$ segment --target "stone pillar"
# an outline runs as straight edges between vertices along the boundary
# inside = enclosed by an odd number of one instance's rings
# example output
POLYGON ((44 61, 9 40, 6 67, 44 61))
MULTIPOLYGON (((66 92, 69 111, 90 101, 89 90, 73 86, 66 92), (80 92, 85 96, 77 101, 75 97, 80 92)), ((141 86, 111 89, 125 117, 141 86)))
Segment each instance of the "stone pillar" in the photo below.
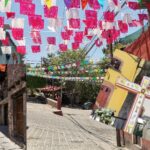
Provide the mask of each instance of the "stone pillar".
POLYGON ((0 125, 4 125, 4 105, 1 105, 0 108, 0 125))

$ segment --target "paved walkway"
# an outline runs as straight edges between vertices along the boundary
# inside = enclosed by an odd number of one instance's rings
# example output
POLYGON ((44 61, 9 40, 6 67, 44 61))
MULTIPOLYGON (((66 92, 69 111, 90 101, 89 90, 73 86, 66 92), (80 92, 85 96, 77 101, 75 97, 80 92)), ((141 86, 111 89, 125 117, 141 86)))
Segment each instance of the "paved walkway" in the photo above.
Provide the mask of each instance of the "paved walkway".
POLYGON ((28 143, 27 146, 27 150, 121 150, 116 147, 115 136, 115 129, 111 127, 95 121, 89 118, 90 111, 86 110, 72 109, 68 108, 64 108, 62 109, 64 114, 64 116, 60 116, 56 115, 51 111, 55 110, 48 105, 28 103, 27 106, 27 111, 28 109, 27 116, 28 127, 27 134, 28 143))
POLYGON ((0 150, 22 150, 19 146, 14 143, 8 138, 0 131, 0 150))

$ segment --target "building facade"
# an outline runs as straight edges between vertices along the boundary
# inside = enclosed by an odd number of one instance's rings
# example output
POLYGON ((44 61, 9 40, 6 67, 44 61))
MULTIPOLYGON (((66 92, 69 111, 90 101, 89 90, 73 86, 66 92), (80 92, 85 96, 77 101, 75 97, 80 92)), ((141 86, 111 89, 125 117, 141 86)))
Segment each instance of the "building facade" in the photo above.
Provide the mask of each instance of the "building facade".
POLYGON ((17 64, 19 65, 14 64, 16 65, 0 65, 2 69, 4 70, 0 69, 0 93, 0 126, 4 126, 7 131, 9 138, 22 147, 27 147, 25 146, 26 144, 26 90, 25 71, 25 67, 22 65, 17 64))

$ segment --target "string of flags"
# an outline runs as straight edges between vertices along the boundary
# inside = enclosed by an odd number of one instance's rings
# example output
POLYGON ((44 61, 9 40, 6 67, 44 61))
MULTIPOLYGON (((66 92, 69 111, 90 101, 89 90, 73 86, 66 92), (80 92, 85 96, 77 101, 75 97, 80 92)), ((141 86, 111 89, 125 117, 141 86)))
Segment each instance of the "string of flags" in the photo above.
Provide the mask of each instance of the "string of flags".
POLYGON ((81 81, 96 82, 101 82, 103 79, 103 77, 70 77, 56 76, 52 76, 45 74, 36 74, 32 72, 31 74, 31 72, 27 72, 27 75, 30 76, 34 76, 43 78, 54 79, 68 81, 81 81))
MULTIPOLYGON (((109 7, 108 11, 103 9, 106 5, 106 1, 102 0, 63 0, 66 7, 65 19, 59 18, 59 13, 60 9, 57 0, 41 0, 41 6, 42 4, 44 14, 40 12, 36 13, 36 4, 31 0, 15 0, 15 5, 19 5, 19 13, 24 17, 17 17, 17 11, 15 10, 12 11, 12 0, 0 0, 0 13, 3 13, 4 15, 0 17, 0 41, 2 41, 2 54, 11 54, 11 47, 8 43, 8 39, 6 35, 5 25, 6 21, 10 20, 10 31, 12 35, 13 39, 17 43, 16 48, 17 52, 23 55, 27 52, 26 46, 25 33, 26 31, 25 26, 28 25, 31 29, 28 31, 32 41, 31 49, 33 53, 39 53, 41 50, 41 45, 43 42, 45 40, 49 46, 47 50, 51 52, 53 48, 58 46, 59 52, 66 52, 69 48, 75 51, 78 50, 85 39, 87 40, 91 40, 93 36, 97 35, 99 39, 94 42, 97 47, 101 47, 105 41, 110 44, 117 40, 121 34, 125 34, 129 32, 129 28, 143 26, 145 19, 147 22, 149 18, 147 13, 143 13, 137 12, 138 18, 134 17, 130 12, 124 13, 123 17, 118 20, 115 17, 115 13, 121 11, 121 2, 118 0, 107 0, 107 2, 109 7), (51 32, 57 32, 61 27, 61 30, 59 34, 62 40, 59 44, 58 37, 52 36, 48 36, 42 39, 42 33, 40 32, 47 27, 51 34, 51 32), (99 10, 102 9, 103 13, 103 19, 99 19, 99 10), (80 19, 80 13, 81 9, 86 18, 80 19), (66 44, 71 41, 71 48, 66 44), (48 19, 48 26, 46 27, 47 23, 46 22, 48 19)), ((130 9, 134 11, 144 8, 150 10, 150 3, 146 0, 137 0, 137 2, 128 0, 126 0, 126 5, 130 9)))

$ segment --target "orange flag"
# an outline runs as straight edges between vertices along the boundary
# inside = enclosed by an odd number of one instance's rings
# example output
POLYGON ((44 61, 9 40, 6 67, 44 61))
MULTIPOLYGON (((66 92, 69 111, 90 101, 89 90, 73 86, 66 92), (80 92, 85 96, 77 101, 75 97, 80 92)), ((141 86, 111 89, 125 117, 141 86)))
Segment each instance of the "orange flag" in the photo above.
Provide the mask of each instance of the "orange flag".
POLYGON ((88 0, 81 0, 82 4, 82 8, 83 10, 86 6, 88 2, 88 0))

